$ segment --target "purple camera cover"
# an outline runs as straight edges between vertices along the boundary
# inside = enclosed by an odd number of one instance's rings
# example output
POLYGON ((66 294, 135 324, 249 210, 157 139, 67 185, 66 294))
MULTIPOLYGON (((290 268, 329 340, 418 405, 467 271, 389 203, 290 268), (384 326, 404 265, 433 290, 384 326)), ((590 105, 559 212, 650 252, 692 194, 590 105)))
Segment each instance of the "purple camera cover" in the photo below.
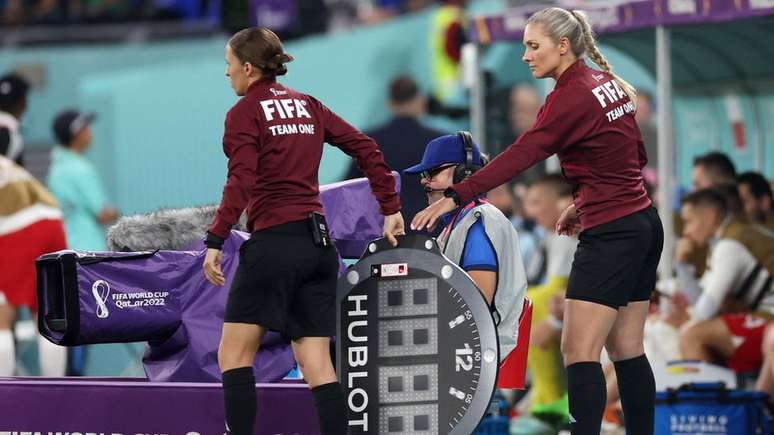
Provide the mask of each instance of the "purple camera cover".
MULTIPOLYGON (((119 342, 149 341, 143 360, 146 373, 151 381, 220 382, 220 373, 217 362, 217 353, 228 291, 239 261, 239 247, 250 235, 233 230, 223 247, 222 267, 227 283, 221 287, 213 286, 205 278, 201 268, 206 248, 200 240, 186 250, 135 253, 62 251, 42 257, 55 258, 58 264, 66 264, 65 258, 75 256, 76 294, 78 319, 68 318, 68 322, 78 322, 77 336, 68 344, 85 344, 119 342)), ((366 179, 360 179, 321 187, 321 196, 333 242, 343 257, 358 257, 368 241, 381 236, 383 219, 366 179)), ((294 360, 289 340, 271 331, 264 339, 254 364, 257 382, 277 382, 293 367, 294 360)), ((47 292, 55 287, 46 276, 39 280, 41 313, 50 312, 47 292)), ((54 343, 62 344, 64 333, 55 330, 44 320, 38 323, 42 334, 54 343)), ((39 259, 38 268, 51 267, 44 265, 39 259)))

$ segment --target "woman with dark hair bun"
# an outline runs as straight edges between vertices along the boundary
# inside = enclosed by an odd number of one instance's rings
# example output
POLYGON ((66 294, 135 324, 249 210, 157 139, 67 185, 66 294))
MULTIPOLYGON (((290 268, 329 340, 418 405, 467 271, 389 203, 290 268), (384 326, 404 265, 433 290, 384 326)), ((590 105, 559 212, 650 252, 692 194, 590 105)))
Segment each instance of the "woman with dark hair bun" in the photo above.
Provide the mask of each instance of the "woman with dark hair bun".
POLYGON ((565 177, 573 184, 573 203, 564 211, 557 224, 558 234, 579 234, 579 240, 567 286, 562 331, 561 350, 566 368, 572 433, 576 435, 599 435, 606 398, 605 378, 599 361, 603 345, 615 364, 627 435, 651 435, 654 427, 655 386, 653 374, 643 348, 644 327, 663 244, 663 228, 646 192, 642 172, 647 156, 634 115, 636 108, 634 88, 612 72, 612 67, 597 47, 594 35, 584 13, 552 7, 534 13, 527 22, 523 38, 525 49, 522 60, 527 63, 535 78, 553 78, 557 82, 539 112, 535 125, 484 168, 446 191, 446 198, 421 211, 411 222, 412 229, 433 227, 438 218, 476 195, 496 187, 552 154, 557 154, 565 177), (589 68, 583 56, 588 57, 599 69, 589 68))
POLYGON ((344 397, 334 371, 329 352, 329 338, 335 334, 335 299, 338 257, 327 235, 319 194, 318 174, 324 141, 337 146, 354 159, 367 177, 384 216, 384 235, 395 246, 395 235, 403 235, 404 226, 394 180, 375 142, 342 119, 313 97, 277 83, 276 77, 288 73, 285 64, 294 59, 284 51, 280 38, 269 29, 257 27, 242 30, 233 36, 226 46, 226 74, 235 93, 241 98, 226 115, 223 149, 228 159, 228 174, 221 203, 206 238, 207 251, 203 265, 207 280, 216 285, 225 285, 225 277, 220 266, 222 259, 221 248, 231 229, 246 208, 247 226, 253 235, 240 247, 240 262, 229 291, 218 358, 222 374, 227 430, 232 435, 253 435, 256 415, 256 394, 253 367, 255 355, 267 330, 277 331, 291 339, 295 357, 312 392, 319 419, 321 434, 339 435, 348 433, 344 397))

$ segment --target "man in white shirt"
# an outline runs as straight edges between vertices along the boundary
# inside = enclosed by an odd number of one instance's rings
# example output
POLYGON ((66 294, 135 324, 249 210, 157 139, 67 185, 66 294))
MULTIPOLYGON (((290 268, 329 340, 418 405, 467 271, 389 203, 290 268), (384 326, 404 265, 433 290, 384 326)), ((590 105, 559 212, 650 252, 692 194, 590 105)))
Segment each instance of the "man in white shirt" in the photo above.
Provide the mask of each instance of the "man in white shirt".
POLYGON ((680 280, 680 290, 693 304, 689 322, 680 330, 680 345, 682 358, 712 361, 719 359, 737 372, 753 371, 760 367, 762 361, 761 342, 767 321, 774 318, 774 286, 771 279, 774 274, 774 232, 760 225, 752 224, 729 215, 726 199, 723 194, 711 189, 701 189, 684 198, 681 212, 684 223, 684 236, 697 244, 709 243, 711 248, 707 269, 700 282, 696 281, 688 266, 681 262, 682 258, 678 255, 678 276, 680 280))

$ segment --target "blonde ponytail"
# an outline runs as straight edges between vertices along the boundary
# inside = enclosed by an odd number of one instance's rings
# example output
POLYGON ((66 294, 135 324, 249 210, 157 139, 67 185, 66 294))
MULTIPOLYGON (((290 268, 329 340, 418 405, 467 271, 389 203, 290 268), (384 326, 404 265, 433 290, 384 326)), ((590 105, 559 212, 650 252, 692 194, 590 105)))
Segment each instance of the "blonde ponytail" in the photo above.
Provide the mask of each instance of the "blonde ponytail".
POLYGON ((543 24, 545 31, 556 44, 563 38, 568 38, 573 52, 579 58, 585 54, 605 72, 610 74, 630 99, 632 104, 636 105, 636 89, 614 73, 612 67, 597 47, 595 37, 584 11, 576 10, 570 11, 557 7, 549 7, 535 13, 528 19, 527 23, 538 23, 543 24))
POLYGON ((610 74, 617 83, 624 91, 628 96, 632 104, 636 107, 636 89, 631 85, 612 71, 612 67, 596 45, 596 39, 593 31, 589 23, 585 12, 578 10, 572 10, 570 14, 577 20, 581 27, 585 51, 589 58, 605 72, 610 74))

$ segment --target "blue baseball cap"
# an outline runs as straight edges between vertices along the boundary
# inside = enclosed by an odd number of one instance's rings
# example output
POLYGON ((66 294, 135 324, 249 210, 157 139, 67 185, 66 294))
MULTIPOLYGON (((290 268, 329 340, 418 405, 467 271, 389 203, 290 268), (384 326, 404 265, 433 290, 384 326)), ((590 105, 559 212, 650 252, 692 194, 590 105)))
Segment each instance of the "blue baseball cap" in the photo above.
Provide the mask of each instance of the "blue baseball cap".
MULTIPOLYGON (((417 174, 423 171, 437 168, 443 165, 452 163, 461 164, 466 162, 465 150, 463 141, 459 134, 441 136, 434 139, 427 144, 422 160, 419 164, 410 167, 403 170, 403 174, 417 174)), ((481 165, 480 149, 477 144, 472 143, 472 164, 477 165, 481 165)))

